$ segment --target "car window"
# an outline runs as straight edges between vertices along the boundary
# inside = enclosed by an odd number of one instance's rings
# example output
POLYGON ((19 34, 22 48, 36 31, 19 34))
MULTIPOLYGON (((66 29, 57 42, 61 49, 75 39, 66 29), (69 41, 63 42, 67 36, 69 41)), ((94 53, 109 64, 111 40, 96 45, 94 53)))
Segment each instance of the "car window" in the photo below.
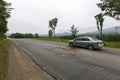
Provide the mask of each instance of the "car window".
POLYGON ((74 40, 76 41, 91 41, 87 38, 78 38, 76 39, 74 40))
POLYGON ((80 41, 82 39, 78 38, 76 39, 74 40, 76 41, 80 41))
POLYGON ((87 38, 81 38, 81 41, 91 41, 87 38))

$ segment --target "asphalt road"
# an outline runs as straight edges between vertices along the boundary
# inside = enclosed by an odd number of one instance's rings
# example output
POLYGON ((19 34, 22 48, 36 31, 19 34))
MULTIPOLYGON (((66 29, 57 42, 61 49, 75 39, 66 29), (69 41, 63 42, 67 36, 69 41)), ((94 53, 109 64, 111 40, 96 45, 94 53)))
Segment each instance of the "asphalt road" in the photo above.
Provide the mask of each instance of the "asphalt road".
POLYGON ((69 47, 66 43, 53 42, 49 41, 36 40, 24 39, 11 39, 17 46, 23 50, 38 64, 46 71, 53 76, 58 80, 120 80, 120 50, 102 49, 104 50, 89 50, 81 48, 73 48, 69 47))

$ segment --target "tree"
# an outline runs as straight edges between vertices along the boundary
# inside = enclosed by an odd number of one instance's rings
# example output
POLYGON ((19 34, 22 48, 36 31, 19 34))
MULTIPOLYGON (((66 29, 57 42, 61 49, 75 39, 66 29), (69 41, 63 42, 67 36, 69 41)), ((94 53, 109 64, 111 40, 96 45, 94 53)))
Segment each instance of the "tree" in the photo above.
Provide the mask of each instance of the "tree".
POLYGON ((120 0, 101 0, 101 2, 97 4, 100 9, 102 10, 104 15, 112 17, 116 19, 116 20, 120 20, 120 0))
POLYGON ((49 35, 49 39, 53 34, 52 30, 49 30, 48 33, 49 35))
POLYGON ((101 13, 95 16, 97 27, 98 30, 100 34, 102 40, 102 33, 103 23, 104 21, 103 14, 101 13))
POLYGON ((13 38, 34 38, 34 35, 31 33, 24 33, 26 34, 18 33, 13 33, 8 37, 13 38))
POLYGON ((73 26, 75 25, 72 25, 71 29, 72 37, 76 37, 76 34, 80 31, 78 29, 73 26))
POLYGON ((28 33, 25 35, 25 39, 26 37, 29 38, 34 38, 34 35, 32 33, 28 33))
POLYGON ((49 26, 54 34, 55 37, 55 29, 57 25, 58 21, 58 19, 57 18, 53 18, 53 19, 49 21, 49 26))
POLYGON ((13 33, 9 36, 12 38, 25 38, 24 35, 25 34, 19 33, 13 33))
POLYGON ((7 25, 8 21, 7 20, 10 16, 10 11, 14 8, 10 8, 11 4, 12 3, 9 3, 3 0, 0 0, 0 36, 4 35, 4 32, 5 34, 8 30, 7 25))
POLYGON ((39 36, 38 33, 35 33, 34 36, 36 38, 40 37, 39 36))

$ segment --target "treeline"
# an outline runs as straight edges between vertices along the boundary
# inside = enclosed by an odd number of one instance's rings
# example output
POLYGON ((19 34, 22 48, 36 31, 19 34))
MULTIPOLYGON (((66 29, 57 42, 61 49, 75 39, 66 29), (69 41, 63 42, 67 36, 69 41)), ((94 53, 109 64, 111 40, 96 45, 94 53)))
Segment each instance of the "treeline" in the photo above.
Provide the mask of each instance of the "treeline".
MULTIPOLYGON (((8 37, 13 38, 42 38, 43 37, 44 39, 44 36, 39 36, 36 32, 35 34, 29 33, 24 34, 20 33, 13 33, 8 37)), ((120 41, 120 34, 105 34, 102 36, 102 40, 105 41, 110 41, 108 42, 112 41, 110 42, 120 41)), ((86 36, 86 35, 79 35, 75 36, 60 36, 50 37, 53 38, 66 39, 68 40, 73 39, 77 37, 86 36)), ((101 39, 100 35, 87 35, 88 36, 92 37, 96 37, 97 39, 101 39)), ((45 37, 46 37, 46 36, 45 35, 45 37)))
POLYGON ((13 38, 39 38, 40 37, 36 32, 35 34, 29 33, 24 34, 20 33, 13 33, 8 37, 13 38))

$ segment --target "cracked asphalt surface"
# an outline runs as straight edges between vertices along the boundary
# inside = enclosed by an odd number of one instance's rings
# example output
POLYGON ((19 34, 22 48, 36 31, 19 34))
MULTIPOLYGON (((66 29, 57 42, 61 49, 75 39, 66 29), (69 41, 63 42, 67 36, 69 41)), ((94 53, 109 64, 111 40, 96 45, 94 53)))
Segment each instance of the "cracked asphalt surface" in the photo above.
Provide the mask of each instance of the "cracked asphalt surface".
POLYGON ((39 40, 23 39, 11 39, 17 46, 26 52, 35 62, 36 63, 41 66, 41 68, 58 80, 120 80, 120 50, 105 49, 101 50, 89 50, 82 48, 78 48, 74 47, 74 48, 69 47, 66 43, 55 42, 39 40))

